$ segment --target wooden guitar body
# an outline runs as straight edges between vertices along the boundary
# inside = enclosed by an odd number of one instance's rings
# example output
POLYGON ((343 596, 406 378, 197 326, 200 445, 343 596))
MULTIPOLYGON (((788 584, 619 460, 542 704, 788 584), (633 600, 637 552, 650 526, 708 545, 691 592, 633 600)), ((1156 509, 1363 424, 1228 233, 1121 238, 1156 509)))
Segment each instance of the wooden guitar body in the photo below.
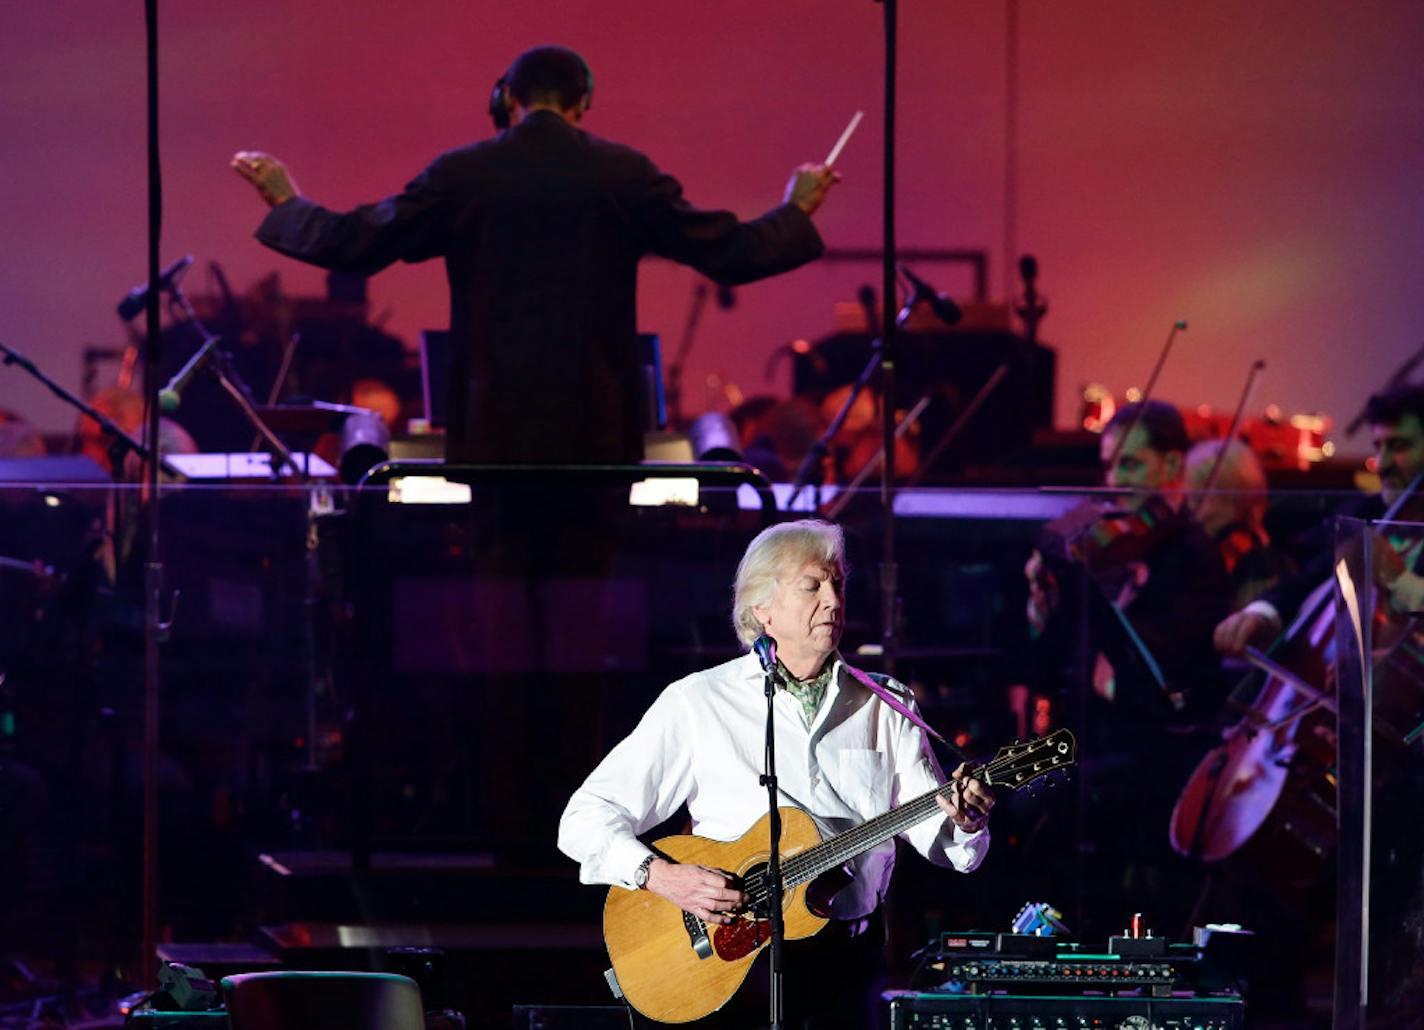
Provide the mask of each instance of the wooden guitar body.
MULTIPOLYGON (((730 925, 707 924, 650 891, 611 887, 604 908, 604 938, 624 998, 643 1015, 660 1022, 685 1023, 707 1015, 722 1007, 740 988, 754 959, 771 940, 764 877, 771 839, 769 812, 736 841, 720 842, 685 834, 657 840, 651 847, 670 861, 722 870, 736 876, 751 900, 748 910, 730 925)), ((788 942, 811 937, 825 926, 829 892, 845 863, 927 819, 941 815, 937 800, 955 789, 951 781, 843 833, 823 841, 812 817, 799 809, 780 807, 784 932, 788 942)), ((993 760, 968 772, 991 788, 1017 789, 1076 762, 1076 744, 1070 731, 1061 728, 1049 736, 1000 748, 993 760)))
MULTIPOLYGON (((738 991, 758 953, 769 943, 769 922, 745 916, 729 926, 705 924, 648 890, 634 891, 615 887, 609 892, 604 911, 605 942, 620 985, 629 1002, 644 1015, 661 1022, 680 1023, 698 1019, 720 1008, 738 991), (711 954, 700 955, 693 942, 700 933, 706 935, 711 954)), ((654 850, 672 861, 720 869, 744 878, 768 861, 770 837, 768 813, 735 842, 718 842, 690 835, 669 836, 653 843, 654 850)), ((810 912, 805 899, 808 884, 799 884, 783 892, 783 917, 787 940, 812 937, 828 920, 810 912)), ((781 860, 806 851, 822 839, 812 819, 799 809, 782 807, 781 860)))

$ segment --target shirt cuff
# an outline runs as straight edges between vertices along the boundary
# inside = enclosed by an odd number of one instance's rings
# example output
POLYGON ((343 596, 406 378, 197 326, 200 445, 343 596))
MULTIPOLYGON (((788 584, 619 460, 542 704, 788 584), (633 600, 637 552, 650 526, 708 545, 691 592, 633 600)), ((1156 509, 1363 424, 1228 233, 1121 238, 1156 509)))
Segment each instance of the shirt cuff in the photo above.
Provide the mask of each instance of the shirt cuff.
POLYGON ((953 829, 953 841, 958 844, 981 839, 988 831, 988 825, 987 820, 978 830, 971 832, 965 830, 949 821, 947 816, 946 821, 953 829))
POLYGON ((1399 575, 1389 587, 1391 606, 1397 611, 1408 613, 1417 613, 1424 609, 1424 577, 1417 573, 1406 571, 1399 575))
POLYGON ((1246 605, 1241 611, 1258 615, 1268 620, 1278 632, 1283 622, 1280 612, 1268 601, 1257 599, 1246 605))
POLYGON ((633 877, 640 865, 654 852, 635 839, 615 841, 609 849, 607 869, 619 877, 615 883, 630 890, 637 890, 633 877))

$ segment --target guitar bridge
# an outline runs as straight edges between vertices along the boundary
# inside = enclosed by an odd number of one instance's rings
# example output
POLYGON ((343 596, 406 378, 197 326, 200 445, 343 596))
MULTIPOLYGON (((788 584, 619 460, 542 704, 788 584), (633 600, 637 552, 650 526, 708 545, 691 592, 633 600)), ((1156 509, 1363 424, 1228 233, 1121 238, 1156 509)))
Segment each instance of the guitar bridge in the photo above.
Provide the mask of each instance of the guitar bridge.
POLYGON ((683 918, 685 928, 689 936, 692 947, 699 959, 707 959, 713 956, 713 946, 705 924, 701 919, 684 911, 683 918))

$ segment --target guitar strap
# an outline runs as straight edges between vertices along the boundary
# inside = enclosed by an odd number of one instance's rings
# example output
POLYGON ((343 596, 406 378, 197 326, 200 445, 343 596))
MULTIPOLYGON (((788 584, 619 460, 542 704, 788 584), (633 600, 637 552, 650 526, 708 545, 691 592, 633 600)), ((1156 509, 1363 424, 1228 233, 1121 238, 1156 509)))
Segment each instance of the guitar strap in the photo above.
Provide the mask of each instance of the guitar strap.
POLYGON ((843 662, 845 668, 854 679, 884 701, 892 708, 904 716, 934 738, 949 747, 953 747, 942 735, 929 725, 916 713, 901 701, 889 687, 879 682, 870 674, 843 662))

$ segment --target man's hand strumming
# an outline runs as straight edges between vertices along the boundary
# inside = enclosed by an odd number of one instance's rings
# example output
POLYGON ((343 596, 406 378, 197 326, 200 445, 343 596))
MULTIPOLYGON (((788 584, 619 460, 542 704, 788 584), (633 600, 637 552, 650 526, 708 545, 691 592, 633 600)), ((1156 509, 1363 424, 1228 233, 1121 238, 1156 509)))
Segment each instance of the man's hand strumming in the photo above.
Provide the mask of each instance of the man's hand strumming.
POLYGON ((716 924, 728 924, 736 920, 736 913, 748 903, 748 897, 732 885, 726 873, 703 866, 672 863, 658 857, 649 867, 648 889, 704 921, 716 924))

